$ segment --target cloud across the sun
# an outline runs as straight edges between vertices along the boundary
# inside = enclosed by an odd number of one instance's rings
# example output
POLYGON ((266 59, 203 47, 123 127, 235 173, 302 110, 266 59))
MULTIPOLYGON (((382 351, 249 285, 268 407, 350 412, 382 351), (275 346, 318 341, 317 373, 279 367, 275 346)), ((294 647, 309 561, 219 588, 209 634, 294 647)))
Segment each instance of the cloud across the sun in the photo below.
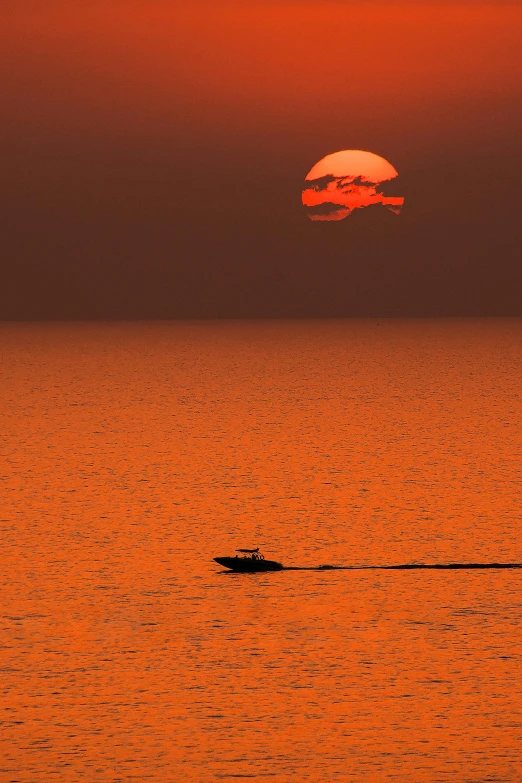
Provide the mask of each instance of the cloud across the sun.
POLYGON ((331 175, 312 180, 306 180, 303 190, 302 199, 308 215, 313 220, 340 220, 348 216, 355 210, 378 205, 382 205, 394 213, 399 214, 404 203, 404 197, 388 196, 384 195, 381 183, 373 182, 362 176, 335 177, 331 175))

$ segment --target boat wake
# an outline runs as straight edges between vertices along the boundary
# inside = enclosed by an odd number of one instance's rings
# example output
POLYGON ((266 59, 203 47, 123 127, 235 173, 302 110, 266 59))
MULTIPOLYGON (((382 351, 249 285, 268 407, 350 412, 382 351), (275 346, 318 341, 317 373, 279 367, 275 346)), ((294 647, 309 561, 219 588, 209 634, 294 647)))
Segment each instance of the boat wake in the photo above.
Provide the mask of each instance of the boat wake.
POLYGON ((395 565, 359 565, 361 566, 324 565, 307 567, 284 566, 282 570, 305 571, 348 570, 415 570, 420 569, 443 570, 484 569, 522 569, 522 563, 502 563, 492 562, 490 563, 455 563, 441 564, 419 563, 411 563, 395 565))

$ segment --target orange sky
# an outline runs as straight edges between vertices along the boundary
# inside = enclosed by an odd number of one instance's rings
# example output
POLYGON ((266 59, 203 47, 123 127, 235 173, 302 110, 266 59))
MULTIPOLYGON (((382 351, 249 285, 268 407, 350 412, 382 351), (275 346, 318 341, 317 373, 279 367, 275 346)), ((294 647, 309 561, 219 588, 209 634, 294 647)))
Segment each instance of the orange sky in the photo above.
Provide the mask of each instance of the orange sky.
POLYGON ((179 117, 179 112, 234 131, 235 127, 256 130, 275 124, 275 128, 297 131, 345 120, 351 110, 363 122, 381 122, 399 115, 422 126, 423 133, 437 133, 436 116, 456 110, 455 133, 459 132, 459 105, 517 98, 522 70, 521 46, 522 12, 516 5, 496 4, 283 2, 169 4, 156 2, 96 4, 90 8, 48 4, 40 10, 11 12, 4 22, 6 31, 1 58, 6 65, 1 83, 11 121, 31 119, 69 127, 101 125, 129 133, 153 127, 161 134, 179 117))
POLYGON ((514 313, 520 306, 520 186, 522 115, 522 5, 518 3, 294 0, 240 2, 183 0, 139 0, 81 3, 8 0, 2 19, 4 33, 0 50, 0 121, 2 130, 0 207, 6 222, 4 286, 0 293, 0 313, 53 313, 181 315, 253 314, 440 313, 470 313, 514 313), (388 196, 404 196, 405 206, 391 228, 373 227, 375 272, 369 262, 366 229, 354 226, 367 209, 347 221, 351 237, 332 233, 337 227, 308 222, 301 201, 301 185, 312 165, 330 152, 345 149, 371 150, 391 161, 399 174, 398 191, 388 196))

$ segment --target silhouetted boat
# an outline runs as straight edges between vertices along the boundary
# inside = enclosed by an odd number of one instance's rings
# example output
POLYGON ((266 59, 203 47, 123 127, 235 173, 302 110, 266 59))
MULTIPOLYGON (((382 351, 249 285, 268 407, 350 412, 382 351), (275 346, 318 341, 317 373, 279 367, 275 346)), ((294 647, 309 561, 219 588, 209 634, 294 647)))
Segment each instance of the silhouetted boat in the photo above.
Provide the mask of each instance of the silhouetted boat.
POLYGON ((283 569, 283 565, 275 561, 265 560, 263 555, 259 552, 259 548, 255 549, 240 549, 236 550, 241 556, 236 555, 233 557, 215 557, 214 561, 223 566, 233 571, 240 572, 258 572, 275 571, 283 569))

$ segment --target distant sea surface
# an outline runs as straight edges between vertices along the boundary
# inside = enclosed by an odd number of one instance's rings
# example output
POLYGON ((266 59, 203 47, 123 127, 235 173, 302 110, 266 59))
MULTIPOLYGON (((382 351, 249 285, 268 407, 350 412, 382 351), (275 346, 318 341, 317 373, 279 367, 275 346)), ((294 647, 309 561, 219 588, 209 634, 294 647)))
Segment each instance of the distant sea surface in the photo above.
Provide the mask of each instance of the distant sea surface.
POLYGON ((103 324, 5 324, 0 327, 0 563, 0 781, 25 783, 150 781, 202 783, 240 779, 321 783, 336 781, 522 782, 522 571, 286 571, 261 575, 231 575, 212 561, 241 547, 261 547, 266 556, 292 566, 470 562, 522 562, 522 320, 336 321, 103 324))

